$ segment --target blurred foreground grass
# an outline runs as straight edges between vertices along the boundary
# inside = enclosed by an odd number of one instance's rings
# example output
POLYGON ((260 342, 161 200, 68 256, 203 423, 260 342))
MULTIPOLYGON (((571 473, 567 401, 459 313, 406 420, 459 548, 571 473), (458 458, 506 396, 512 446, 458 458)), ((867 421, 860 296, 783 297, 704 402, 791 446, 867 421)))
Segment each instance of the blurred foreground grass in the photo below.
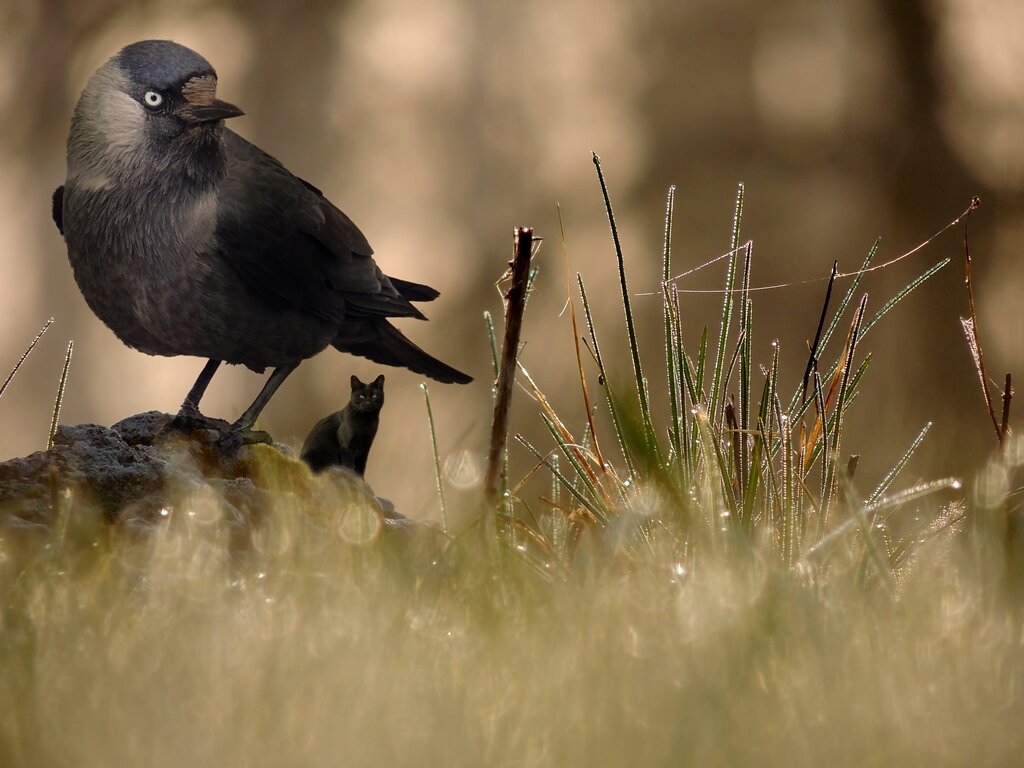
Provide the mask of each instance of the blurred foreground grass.
MULTIPOLYGON (((752 348, 751 248, 741 242, 742 189, 737 201, 721 320, 693 352, 682 344, 680 301, 670 281, 672 195, 667 209, 663 273, 664 361, 670 423, 656 424, 632 320, 623 259, 602 175, 618 261, 629 348, 621 363, 599 344, 582 276, 569 312, 577 345, 585 321, 587 353, 577 346, 584 424, 570 425, 522 368, 520 381, 535 401, 552 443, 541 449, 517 434, 550 489, 539 499, 508 477, 497 509, 451 509, 451 519, 495 517, 452 538, 426 530, 383 530, 366 494, 316 514, 267 473, 272 510, 260 523, 241 529, 209 489, 193 488, 149 527, 113 526, 72 492, 56 497, 56 523, 43 529, 3 528, 0 545, 0 766, 281 766, 1015 765, 1024 749, 1024 557, 1018 489, 1024 442, 1010 437, 976 482, 945 479, 899 487, 899 477, 927 428, 870 493, 858 493, 853 462, 842 459, 842 426, 870 357, 857 357, 864 334, 947 259, 869 316, 854 294, 875 248, 834 310, 826 300, 805 378, 786 391, 778 380, 780 344, 774 343, 759 378, 752 348), (612 385, 632 363, 632 389, 612 385)), ((889 456, 892 435, 879 435, 878 449, 889 456)))
POLYGON ((0 654, 0 741, 5 765, 59 766, 548 765, 1014 765, 1024 747, 1019 552, 1008 551, 1005 522, 996 509, 973 509, 967 530, 948 528, 918 546, 893 592, 863 588, 853 559, 833 562, 828 574, 785 568, 750 547, 729 547, 683 562, 667 540, 645 549, 610 548, 607 538, 586 534, 572 572, 546 583, 510 551, 492 558, 473 536, 434 558, 416 556, 400 541, 348 548, 304 521, 300 511, 283 507, 244 554, 230 552, 225 522, 200 502, 145 536, 115 532, 72 507, 63 527, 19 556, 5 537, 0 586, 5 596, 0 654))

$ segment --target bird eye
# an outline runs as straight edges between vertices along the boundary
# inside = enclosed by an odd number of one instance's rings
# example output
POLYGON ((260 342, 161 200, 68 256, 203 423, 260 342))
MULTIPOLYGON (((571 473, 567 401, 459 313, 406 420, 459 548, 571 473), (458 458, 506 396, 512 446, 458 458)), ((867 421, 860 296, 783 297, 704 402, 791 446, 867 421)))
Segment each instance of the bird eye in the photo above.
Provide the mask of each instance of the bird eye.
POLYGON ((147 107, 154 108, 161 106, 164 100, 163 95, 156 91, 147 91, 144 95, 144 102, 147 107))

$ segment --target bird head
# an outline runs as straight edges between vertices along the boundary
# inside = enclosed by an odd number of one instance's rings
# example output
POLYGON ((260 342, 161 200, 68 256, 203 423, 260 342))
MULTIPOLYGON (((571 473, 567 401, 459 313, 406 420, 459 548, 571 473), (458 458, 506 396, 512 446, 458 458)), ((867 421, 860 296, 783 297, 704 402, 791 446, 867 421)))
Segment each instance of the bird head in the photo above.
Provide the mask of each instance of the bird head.
POLYGON ((200 152, 214 150, 220 139, 223 120, 244 114, 238 107, 216 98, 217 76, 212 66, 199 54, 174 42, 162 40, 147 40, 128 45, 98 69, 90 79, 76 106, 68 145, 69 179, 77 166, 85 166, 94 177, 101 179, 125 169, 167 165, 200 152))

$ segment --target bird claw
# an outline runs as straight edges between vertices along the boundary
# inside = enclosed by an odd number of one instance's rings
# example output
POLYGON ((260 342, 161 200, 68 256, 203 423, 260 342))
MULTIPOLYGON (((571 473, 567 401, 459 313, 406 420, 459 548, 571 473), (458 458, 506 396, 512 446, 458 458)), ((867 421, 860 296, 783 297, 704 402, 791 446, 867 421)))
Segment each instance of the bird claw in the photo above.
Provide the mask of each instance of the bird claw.
POLYGON ((242 427, 239 423, 229 424, 225 421, 201 414, 197 408, 186 403, 177 414, 160 432, 161 436, 175 433, 192 436, 201 431, 216 434, 215 441, 227 447, 227 443, 235 443, 239 445, 251 445, 258 442, 270 444, 274 441, 269 433, 262 430, 242 427))
POLYGON ((190 435, 199 430, 209 430, 217 432, 227 432, 232 428, 225 420, 204 416, 193 405, 190 409, 186 404, 167 424, 160 433, 167 434, 174 432, 190 435))

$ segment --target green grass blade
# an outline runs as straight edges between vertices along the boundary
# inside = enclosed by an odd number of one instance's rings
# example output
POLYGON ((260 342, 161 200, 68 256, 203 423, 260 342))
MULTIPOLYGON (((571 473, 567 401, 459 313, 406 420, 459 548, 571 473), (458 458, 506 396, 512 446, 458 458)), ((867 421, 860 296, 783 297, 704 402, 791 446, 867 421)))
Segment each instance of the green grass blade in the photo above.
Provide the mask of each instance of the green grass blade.
POLYGON ((577 273, 578 284, 588 330, 593 348, 594 357, 599 369, 599 379, 602 383, 609 412, 612 419, 614 431, 630 477, 636 477, 636 467, 631 454, 626 444, 620 414, 615 402, 601 352, 594 324, 590 305, 583 280, 581 275, 577 273))
POLYGON ((825 495, 822 500, 822 524, 826 526, 835 495, 836 485, 836 477, 845 407, 850 392, 847 385, 851 376, 854 356, 861 337, 861 330, 868 296, 866 293, 862 298, 855 317, 845 364, 841 378, 836 408, 836 421, 833 429, 831 447, 827 440, 822 444, 830 449, 828 454, 822 468, 826 472, 825 495))
POLYGON ((738 471, 740 494, 746 496, 749 474, 752 469, 750 465, 750 442, 748 438, 750 427, 751 378, 752 356, 751 347, 752 325, 752 302, 750 296, 751 264, 752 258, 752 243, 748 243, 745 249, 740 298, 740 317, 741 339, 740 345, 739 420, 740 432, 738 436, 740 461, 738 471))
POLYGON ((645 436, 646 448, 652 455, 656 464, 662 464, 661 450, 653 424, 650 408, 650 402, 648 389, 639 352, 639 345, 629 295, 623 253, 608 189, 599 156, 593 152, 593 159, 602 193, 613 241, 616 257, 621 295, 625 317, 628 345, 630 350, 636 389, 645 436))
POLYGON ((723 504, 734 520, 736 519, 736 502, 729 477, 722 472, 728 465, 718 440, 714 436, 710 427, 709 415, 703 406, 698 406, 694 421, 694 427, 698 434, 697 443, 702 455, 704 469, 701 487, 703 495, 702 507, 706 517, 706 523, 713 534, 718 529, 719 517, 723 510, 723 504))
MULTIPOLYGON (((436 492, 438 496, 443 533, 447 536, 448 532, 447 507, 439 452, 438 448, 435 423, 428 389, 426 383, 419 384, 424 397, 428 420, 433 456, 436 492)), ((504 500, 504 487, 507 470, 503 472, 502 489, 502 497, 504 500)))
POLYGON ((964 484, 959 478, 950 477, 937 480, 920 483, 891 495, 879 499, 865 506, 864 511, 868 513, 875 513, 882 510, 903 505, 943 490, 960 490, 964 484))
POLYGON ((666 370, 671 422, 669 429, 669 440, 677 460, 687 467, 690 463, 683 458, 686 432, 685 410, 681 404, 682 396, 677 363, 682 357, 684 353, 678 342, 680 336, 676 331, 678 315, 674 316, 672 302, 669 292, 669 281, 671 277, 671 251, 675 190, 675 186, 670 186, 667 194, 663 248, 661 293, 663 316, 666 370))
POLYGON ((544 464, 581 505, 592 513, 596 519, 607 522, 607 517, 603 518, 603 512, 588 498, 577 490, 574 484, 570 482, 552 462, 549 457, 543 454, 518 432, 513 438, 534 455, 537 460, 544 464))
MULTIPOLYGON (((813 468, 815 460, 821 449, 827 447, 830 430, 829 418, 826 409, 826 402, 821 375, 816 369, 813 373, 814 397, 818 414, 822 424, 821 432, 815 445, 807 446, 807 450, 811 451, 811 460, 805 464, 807 469, 813 468)), ((824 498, 824 494, 827 492, 826 481, 826 474, 823 467, 821 477, 820 498, 824 498)))
MULTIPOLYGON (((734 349, 723 382, 723 392, 727 392, 738 364, 741 354, 743 348, 744 336, 741 332, 734 349)), ((724 405, 723 407, 723 414, 718 426, 721 430, 724 423, 724 405)), ((729 402, 729 397, 723 397, 723 402, 729 402)))
POLYGON ((864 326, 861 333, 862 337, 886 314, 901 301, 917 288, 951 262, 947 257, 927 270, 901 290, 882 306, 871 319, 864 326))
POLYGON ((697 392, 703 393, 704 389, 708 344, 708 327, 704 326, 698 348, 698 355, 695 370, 695 379, 694 381, 697 392))
POLYGON ((47 443, 47 451, 52 448, 55 435, 59 421, 60 410, 63 402, 68 374, 73 352, 73 341, 69 341, 55 399, 47 443))
POLYGON ((484 311, 483 315, 487 331, 489 344, 492 356, 492 367, 495 381, 499 374, 499 361, 498 346, 496 338, 495 329, 492 316, 490 311, 484 311))
POLYGON ((744 184, 738 185, 730 244, 730 253, 728 261, 719 336, 717 344, 709 406, 709 416, 711 425, 718 424, 721 404, 724 399, 722 392, 723 385, 722 378, 733 311, 733 295, 736 277, 736 265, 740 240, 744 195, 744 184))
POLYGON ((766 446, 770 444, 770 439, 767 434, 771 416, 771 404, 775 398, 775 390, 779 359, 779 347, 777 343, 773 343, 773 358, 762 391, 757 421, 757 433, 754 438, 754 454, 751 460, 749 482, 744 487, 743 520, 748 528, 753 516, 753 508, 763 470, 761 465, 763 458, 767 452, 766 446))
MULTIPOLYGON (((582 484, 590 498, 594 499, 596 504, 600 504, 602 508, 606 507, 602 495, 591 479, 591 475, 582 464, 577 451, 566 441, 555 423, 543 412, 541 416, 544 423, 555 442, 558 449, 573 469, 577 479, 576 487, 582 484)), ((609 514, 605 514, 605 520, 609 514)))
POLYGON ((926 435, 932 426, 932 422, 928 422, 922 429, 914 440, 911 445, 896 464, 887 474, 867 499, 867 504, 870 505, 877 501, 882 496, 905 466, 922 443, 926 435))
POLYGON ((834 315, 827 330, 822 338, 819 352, 826 347, 848 306, 857 292, 863 277, 877 253, 880 243, 880 239, 876 239, 854 277, 854 279, 834 315))
MULTIPOLYGON (((827 346, 834 332, 857 290, 865 273, 876 255, 880 244, 880 239, 876 239, 869 250, 859 269, 854 275, 854 279, 835 312, 817 348, 817 354, 820 358, 822 352, 827 346)), ((796 420, 796 411, 801 405, 801 393, 798 389, 793 395, 787 410, 791 419, 796 420)))

